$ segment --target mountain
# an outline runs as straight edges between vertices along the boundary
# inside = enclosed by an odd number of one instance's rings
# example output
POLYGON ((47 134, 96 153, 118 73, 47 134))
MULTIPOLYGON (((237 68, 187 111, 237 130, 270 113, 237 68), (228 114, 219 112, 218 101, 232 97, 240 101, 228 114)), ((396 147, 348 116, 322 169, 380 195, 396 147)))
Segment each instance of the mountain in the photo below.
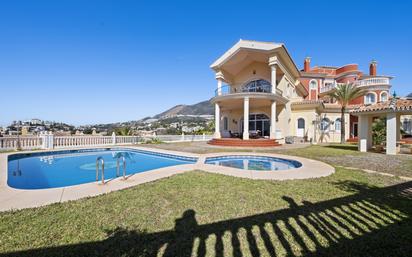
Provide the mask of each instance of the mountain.
POLYGON ((160 120, 171 123, 176 122, 176 119, 181 121, 183 120, 187 121, 189 120, 198 123, 199 119, 204 121, 206 119, 203 117, 194 117, 192 116, 209 115, 214 115, 214 107, 209 100, 207 100, 191 105, 177 105, 167 110, 152 117, 146 117, 142 119, 130 121, 105 124, 95 124, 80 126, 80 128, 95 128, 99 131, 104 131, 126 126, 135 126, 144 123, 151 123, 160 120), (187 117, 181 117, 180 115, 184 116, 187 115, 187 117))
POLYGON ((207 100, 191 105, 177 105, 161 113, 154 116, 152 117, 156 119, 161 119, 170 117, 174 117, 178 115, 213 115, 214 113, 214 108, 212 104, 209 100, 207 100))

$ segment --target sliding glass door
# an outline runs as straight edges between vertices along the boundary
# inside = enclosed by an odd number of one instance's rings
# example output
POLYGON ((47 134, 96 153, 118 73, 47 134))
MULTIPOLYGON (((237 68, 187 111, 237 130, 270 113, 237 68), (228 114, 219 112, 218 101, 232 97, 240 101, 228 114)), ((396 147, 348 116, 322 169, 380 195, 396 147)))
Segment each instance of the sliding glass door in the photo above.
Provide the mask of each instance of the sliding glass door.
MULTIPOLYGON (((259 136, 264 137, 269 136, 270 134, 270 120, 268 116, 264 114, 250 114, 249 117, 249 132, 258 134, 259 136)), ((243 117, 240 121, 240 131, 243 132, 243 117)))

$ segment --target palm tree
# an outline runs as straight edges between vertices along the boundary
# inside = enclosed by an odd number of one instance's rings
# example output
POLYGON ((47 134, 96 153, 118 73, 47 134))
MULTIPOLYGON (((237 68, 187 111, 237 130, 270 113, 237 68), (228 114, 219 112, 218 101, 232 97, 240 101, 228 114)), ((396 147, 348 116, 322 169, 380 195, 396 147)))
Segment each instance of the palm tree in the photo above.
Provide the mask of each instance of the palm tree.
POLYGON ((330 92, 328 96, 337 101, 341 106, 341 144, 345 143, 345 112, 347 107, 350 102, 357 98, 362 96, 366 93, 363 89, 358 87, 353 83, 348 83, 344 84, 338 84, 334 91, 330 92))
POLYGON ((132 131, 130 127, 123 127, 115 129, 115 131, 116 135, 121 136, 130 136, 132 133, 132 131))

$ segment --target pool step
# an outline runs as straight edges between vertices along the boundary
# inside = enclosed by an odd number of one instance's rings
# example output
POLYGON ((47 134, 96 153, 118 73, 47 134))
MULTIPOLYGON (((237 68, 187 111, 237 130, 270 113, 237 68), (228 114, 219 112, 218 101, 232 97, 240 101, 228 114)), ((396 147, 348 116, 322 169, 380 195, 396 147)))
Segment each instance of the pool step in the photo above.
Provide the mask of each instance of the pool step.
POLYGON ((280 144, 275 140, 273 139, 257 139, 243 140, 235 138, 234 139, 230 138, 224 138, 220 139, 213 139, 207 142, 211 145, 224 146, 228 146, 249 147, 274 147, 282 145, 280 144))

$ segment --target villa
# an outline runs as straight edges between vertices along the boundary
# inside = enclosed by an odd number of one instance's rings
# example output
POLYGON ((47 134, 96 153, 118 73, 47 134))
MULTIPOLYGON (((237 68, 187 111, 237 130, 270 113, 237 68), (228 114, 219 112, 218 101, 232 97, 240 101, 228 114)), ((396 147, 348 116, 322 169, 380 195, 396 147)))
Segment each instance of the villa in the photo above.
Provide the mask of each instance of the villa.
MULTIPOLYGON (((360 106, 384 103, 390 100, 389 93, 392 76, 378 75, 376 61, 370 62, 369 73, 365 74, 359 69, 357 64, 348 64, 340 67, 324 66, 311 67, 309 57, 304 59, 303 69, 299 69, 291 57, 284 44, 280 43, 263 42, 240 40, 210 66, 214 70, 217 83, 217 88, 212 102, 215 106, 215 131, 214 138, 209 144, 239 146, 275 146, 286 141, 327 142, 340 142, 341 127, 345 126, 345 139, 354 141, 358 141, 358 115, 350 113, 360 106), (327 95, 341 83, 353 83, 357 86, 365 89, 367 93, 351 102, 345 113, 345 125, 341 121, 341 106, 327 95)), ((411 120, 405 117, 403 126, 409 129, 411 120)))

